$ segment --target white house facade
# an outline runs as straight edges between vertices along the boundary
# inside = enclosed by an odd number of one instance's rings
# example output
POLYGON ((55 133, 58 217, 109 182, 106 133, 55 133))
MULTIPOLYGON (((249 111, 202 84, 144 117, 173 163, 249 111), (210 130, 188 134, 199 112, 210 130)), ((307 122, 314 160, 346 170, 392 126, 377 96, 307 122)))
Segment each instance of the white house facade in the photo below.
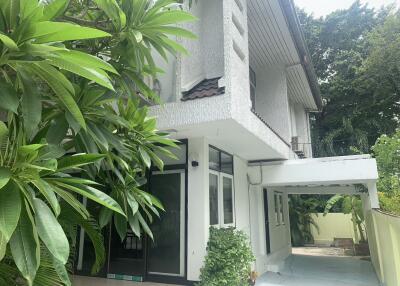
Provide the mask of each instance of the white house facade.
MULTIPOLYGON (((150 107, 151 115, 158 117, 158 129, 170 132, 172 137, 181 141, 181 148, 176 153, 178 160, 166 159, 166 171, 150 173, 149 189, 165 203, 166 211, 153 225, 154 241, 141 241, 133 237, 128 241, 114 245, 111 233, 108 264, 102 276, 141 279, 189 285, 198 280, 205 256, 210 226, 222 227, 233 226, 248 233, 256 260, 253 268, 261 274, 267 271, 278 271, 284 260, 291 252, 288 194, 339 193, 355 194, 361 192, 366 210, 378 207, 376 187, 375 183, 378 177, 375 160, 365 156, 334 157, 314 159, 311 146, 310 113, 319 112, 323 106, 316 78, 297 18, 292 0, 198 0, 189 10, 200 19, 184 26, 199 36, 197 40, 180 40, 190 53, 159 64, 167 72, 157 80, 163 105, 150 107)), ((82 249, 80 264, 82 272, 85 264, 82 249)))

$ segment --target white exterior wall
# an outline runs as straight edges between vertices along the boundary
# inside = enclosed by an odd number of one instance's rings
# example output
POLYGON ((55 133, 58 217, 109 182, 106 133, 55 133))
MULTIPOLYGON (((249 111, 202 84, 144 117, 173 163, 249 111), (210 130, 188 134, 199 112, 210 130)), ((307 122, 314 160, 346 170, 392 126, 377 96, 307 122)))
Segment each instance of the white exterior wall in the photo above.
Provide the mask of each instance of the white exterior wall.
POLYGON ((268 124, 288 142, 290 142, 291 136, 291 131, 290 116, 287 85, 285 68, 277 66, 275 67, 268 67, 255 69, 257 79, 256 96, 256 112, 264 118, 268 124))
POLYGON ((200 270, 203 265, 204 258, 206 254, 206 247, 209 235, 209 181, 208 168, 209 164, 208 149, 208 143, 206 138, 194 138, 188 140, 188 160, 189 164, 188 175, 188 220, 187 225, 188 229, 187 254, 187 279, 194 281, 198 280, 200 274, 200 270), (199 162, 199 167, 192 167, 190 162, 194 160, 199 162))
POLYGON ((224 55, 223 24, 222 17, 223 13, 222 9, 223 1, 207 0, 195 2, 189 11, 199 19, 195 22, 186 24, 183 26, 199 37, 195 40, 189 39, 185 39, 181 41, 182 45, 189 51, 189 56, 181 56, 181 79, 182 91, 187 91, 202 80, 224 76, 224 55))

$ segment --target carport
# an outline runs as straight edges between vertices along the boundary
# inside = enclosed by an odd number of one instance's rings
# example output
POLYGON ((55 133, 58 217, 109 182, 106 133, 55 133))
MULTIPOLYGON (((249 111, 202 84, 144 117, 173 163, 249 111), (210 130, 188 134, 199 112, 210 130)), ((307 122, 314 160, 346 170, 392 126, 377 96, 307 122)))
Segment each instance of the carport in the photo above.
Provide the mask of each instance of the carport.
MULTIPOLYGON (((362 285, 373 286, 379 285, 375 272, 371 262, 347 257, 313 257, 291 254, 290 229, 290 222, 286 218, 285 225, 277 226, 274 220, 277 215, 275 205, 275 211, 268 210, 265 214, 262 210, 265 206, 265 194, 277 193, 286 195, 285 214, 288 218, 288 211, 287 196, 291 194, 339 194, 358 195, 362 198, 365 215, 379 207, 379 203, 376 185, 378 174, 375 160, 368 155, 319 158, 281 161, 255 162, 250 163, 249 181, 251 194, 251 219, 259 227, 251 229, 251 239, 254 252, 257 258, 255 269, 260 273, 264 273, 259 279, 257 285, 262 286, 280 285, 285 286, 297 285, 354 286, 362 285), (266 238, 271 245, 264 247, 266 238)), ((274 208, 273 203, 277 200, 270 196, 267 204, 270 208, 274 208)))

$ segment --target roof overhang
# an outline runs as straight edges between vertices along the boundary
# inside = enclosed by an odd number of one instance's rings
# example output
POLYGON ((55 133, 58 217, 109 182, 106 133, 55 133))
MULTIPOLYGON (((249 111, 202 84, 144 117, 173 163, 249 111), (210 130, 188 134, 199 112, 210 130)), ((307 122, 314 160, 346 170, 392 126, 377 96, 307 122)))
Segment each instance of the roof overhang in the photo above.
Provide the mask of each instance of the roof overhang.
POLYGON ((249 43, 250 59, 250 64, 253 68, 280 65, 285 66, 287 70, 288 88, 288 93, 290 98, 293 102, 302 104, 310 111, 320 111, 323 105, 317 78, 299 21, 296 12, 294 4, 292 0, 250 0, 248 4, 249 43))

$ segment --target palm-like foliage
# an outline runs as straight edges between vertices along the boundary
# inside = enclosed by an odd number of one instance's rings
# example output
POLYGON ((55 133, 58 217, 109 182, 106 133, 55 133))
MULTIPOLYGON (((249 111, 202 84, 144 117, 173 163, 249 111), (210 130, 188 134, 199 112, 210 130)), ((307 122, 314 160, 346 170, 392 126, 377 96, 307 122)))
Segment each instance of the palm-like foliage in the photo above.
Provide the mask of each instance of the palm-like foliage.
POLYGON ((0 127, 0 274, 0 283, 30 285, 70 285, 66 265, 75 244, 76 225, 83 227, 93 242, 96 256, 93 272, 98 271, 105 259, 103 242, 97 219, 103 227, 113 216, 120 236, 124 238, 128 225, 139 237, 144 232, 152 236, 149 224, 163 207, 157 199, 142 190, 146 172, 153 164, 162 170, 163 166, 159 154, 173 156, 164 146, 177 146, 166 135, 157 131, 155 119, 147 118, 147 107, 140 107, 137 95, 157 102, 154 92, 145 84, 144 77, 155 77, 160 72, 151 55, 155 52, 166 58, 166 53, 185 52, 184 48, 174 41, 174 37, 195 37, 191 33, 174 25, 180 22, 195 20, 191 15, 178 9, 174 0, 112 0, 74 1, 64 0, 5 0, 0 2, 0 90, 3 98, 0 102, 2 121, 0 127), (79 199, 82 195, 104 206, 99 218, 93 218, 79 199))
POLYGON ((301 246, 305 244, 313 241, 313 238, 311 230, 311 225, 315 227, 318 231, 318 226, 313 219, 312 214, 317 212, 316 210, 319 205, 319 201, 313 198, 309 198, 305 199, 300 195, 291 195, 289 201, 289 210, 292 246, 301 246))
POLYGON ((335 205, 341 205, 341 211, 345 214, 352 214, 352 220, 354 231, 356 238, 359 233, 360 239, 363 243, 366 239, 364 235, 364 231, 365 227, 363 227, 364 221, 364 213, 361 200, 359 196, 342 195, 338 194, 333 196, 327 201, 324 212, 324 215, 327 215, 335 205))

